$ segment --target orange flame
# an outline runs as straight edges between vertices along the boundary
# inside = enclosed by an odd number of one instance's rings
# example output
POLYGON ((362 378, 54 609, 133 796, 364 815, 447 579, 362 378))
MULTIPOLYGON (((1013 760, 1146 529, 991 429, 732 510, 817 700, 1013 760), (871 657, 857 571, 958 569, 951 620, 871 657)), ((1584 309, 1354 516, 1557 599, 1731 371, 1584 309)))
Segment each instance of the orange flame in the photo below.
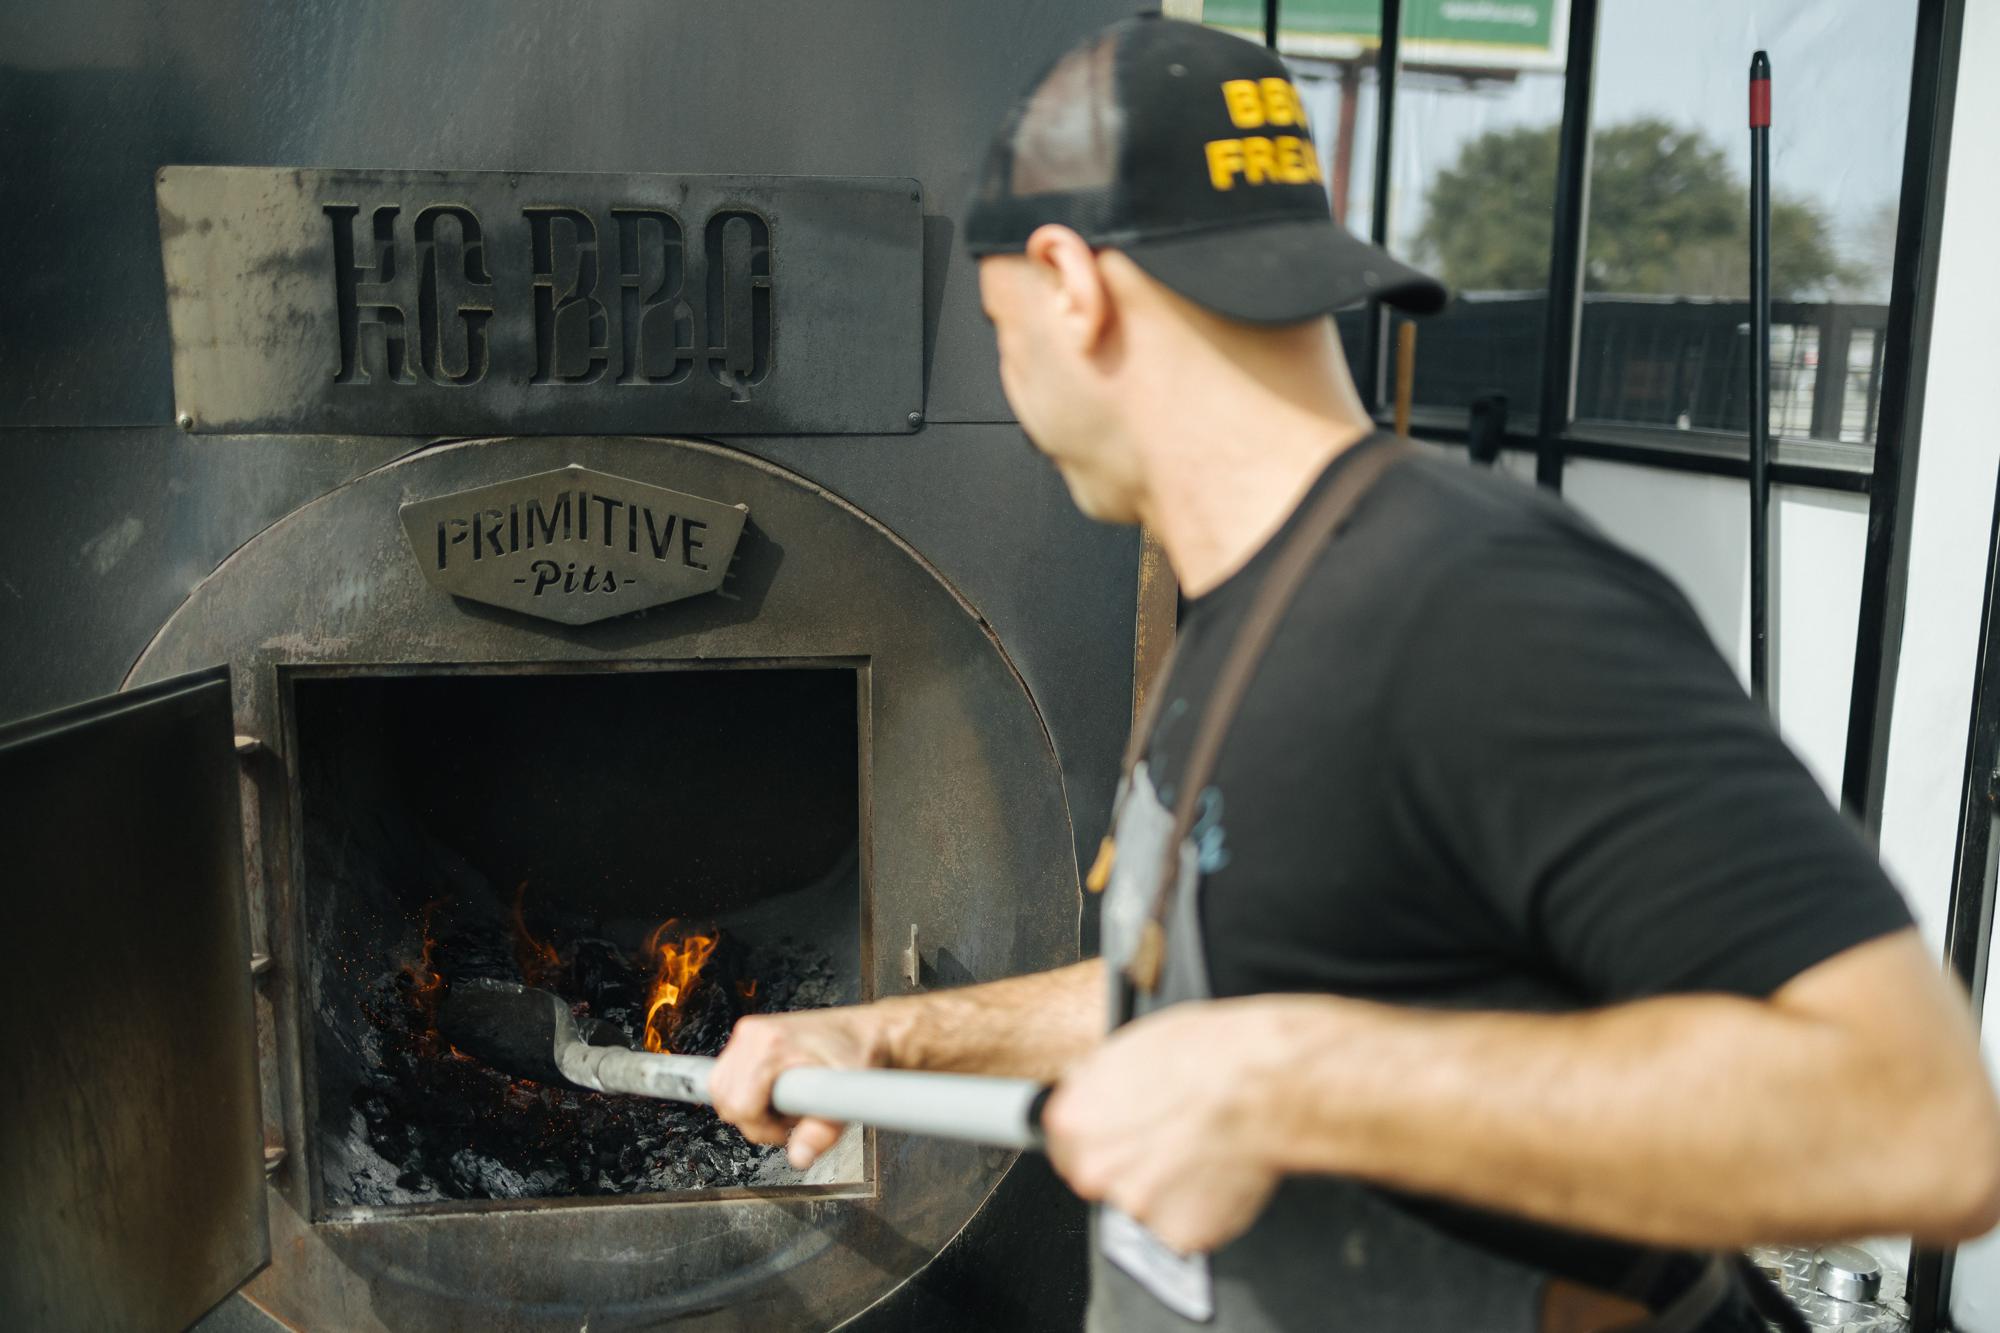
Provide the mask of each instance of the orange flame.
POLYGON ((524 983, 532 987, 541 987, 561 971, 562 963, 557 951, 550 945, 536 939, 527 928, 524 911, 527 882, 523 880, 517 888, 512 915, 512 922, 515 940, 515 957, 524 983))
POLYGON ((658 955, 657 969, 649 996, 644 1029, 644 1046, 647 1051, 664 1052, 670 1050, 666 1039, 678 1022, 680 1005, 717 945, 718 937, 688 932, 675 939, 667 938, 678 922, 671 918, 658 926, 647 936, 645 952, 658 955))
POLYGON ((420 927, 422 939, 419 960, 414 964, 404 964, 401 970, 410 981, 412 998, 425 1017, 425 1037, 433 1036, 436 1031, 436 1010, 444 980, 434 965, 432 955, 436 944, 431 923, 442 900, 433 900, 422 909, 420 927))

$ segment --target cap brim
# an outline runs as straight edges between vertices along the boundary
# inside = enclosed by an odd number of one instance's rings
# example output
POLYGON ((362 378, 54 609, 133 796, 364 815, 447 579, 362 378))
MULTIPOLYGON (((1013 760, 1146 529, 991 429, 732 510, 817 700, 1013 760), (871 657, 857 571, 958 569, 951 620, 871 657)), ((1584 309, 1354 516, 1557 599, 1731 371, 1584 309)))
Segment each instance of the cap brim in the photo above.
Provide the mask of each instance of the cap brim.
POLYGON ((1149 274, 1179 294, 1223 316, 1245 322, 1273 325, 1304 322, 1373 297, 1414 315, 1431 314, 1445 306, 1449 293, 1439 281, 1390 257, 1386 252, 1353 236, 1330 218, 1273 222, 1135 242, 1117 247, 1149 274))

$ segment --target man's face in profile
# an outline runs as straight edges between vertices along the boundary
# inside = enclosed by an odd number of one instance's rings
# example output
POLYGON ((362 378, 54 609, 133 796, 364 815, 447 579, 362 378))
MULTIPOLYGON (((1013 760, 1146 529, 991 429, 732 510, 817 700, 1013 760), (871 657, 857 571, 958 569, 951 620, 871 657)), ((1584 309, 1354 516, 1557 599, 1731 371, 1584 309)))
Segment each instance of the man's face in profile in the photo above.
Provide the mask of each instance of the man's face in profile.
POLYGON ((1122 446, 1115 381, 1104 373, 1098 354, 1102 334, 1081 325, 1057 270, 1022 255, 994 255, 979 260, 982 305, 996 332, 1002 388, 1029 441, 1056 465, 1079 508, 1088 516, 1106 522, 1133 523, 1140 521, 1136 507, 1137 463, 1122 446))

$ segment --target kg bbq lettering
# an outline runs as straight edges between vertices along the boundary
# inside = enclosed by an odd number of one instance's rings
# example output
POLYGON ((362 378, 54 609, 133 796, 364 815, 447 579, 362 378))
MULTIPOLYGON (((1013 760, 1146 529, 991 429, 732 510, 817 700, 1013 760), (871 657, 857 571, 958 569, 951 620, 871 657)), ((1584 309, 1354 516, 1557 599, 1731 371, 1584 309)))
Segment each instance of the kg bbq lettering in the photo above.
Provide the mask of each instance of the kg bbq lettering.
POLYGON ((321 210, 332 232, 332 295, 339 318, 332 377, 335 386, 381 391, 424 383, 465 389, 497 377, 561 392, 565 387, 610 383, 637 391, 669 392, 706 375, 742 402, 768 380, 773 362, 772 228, 765 216, 743 207, 719 209, 688 228, 672 210, 654 207, 587 208, 553 203, 484 218, 466 203, 437 202, 416 206, 325 203, 321 210))
POLYGON ((573 466, 401 506, 402 523, 428 581, 450 594, 576 625, 715 590, 728 577, 748 508, 573 466))

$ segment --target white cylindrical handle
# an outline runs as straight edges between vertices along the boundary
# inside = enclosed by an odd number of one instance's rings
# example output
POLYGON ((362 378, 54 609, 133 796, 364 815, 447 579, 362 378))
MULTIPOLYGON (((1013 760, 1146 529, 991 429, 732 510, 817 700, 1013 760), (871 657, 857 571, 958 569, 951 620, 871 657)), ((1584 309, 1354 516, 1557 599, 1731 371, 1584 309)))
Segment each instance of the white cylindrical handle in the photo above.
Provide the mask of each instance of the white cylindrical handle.
POLYGON ((809 1067, 791 1069, 780 1075, 773 1088, 772 1103, 783 1114, 862 1123, 889 1130, 1017 1149, 1040 1147, 1039 1113, 1046 1086, 1031 1080, 894 1070, 844 1070, 809 1067))
MULTIPOLYGON (((1046 1086, 1030 1080, 893 1070, 844 1070, 808 1067, 784 1071, 773 1086, 772 1106, 782 1114, 868 1124, 878 1128, 1017 1149, 1040 1147, 1039 1113, 1046 1086)), ((638 1052, 616 1047, 590 1047, 574 1041, 559 1050, 562 1073, 573 1082, 597 1090, 708 1104, 713 1058, 638 1052)))

